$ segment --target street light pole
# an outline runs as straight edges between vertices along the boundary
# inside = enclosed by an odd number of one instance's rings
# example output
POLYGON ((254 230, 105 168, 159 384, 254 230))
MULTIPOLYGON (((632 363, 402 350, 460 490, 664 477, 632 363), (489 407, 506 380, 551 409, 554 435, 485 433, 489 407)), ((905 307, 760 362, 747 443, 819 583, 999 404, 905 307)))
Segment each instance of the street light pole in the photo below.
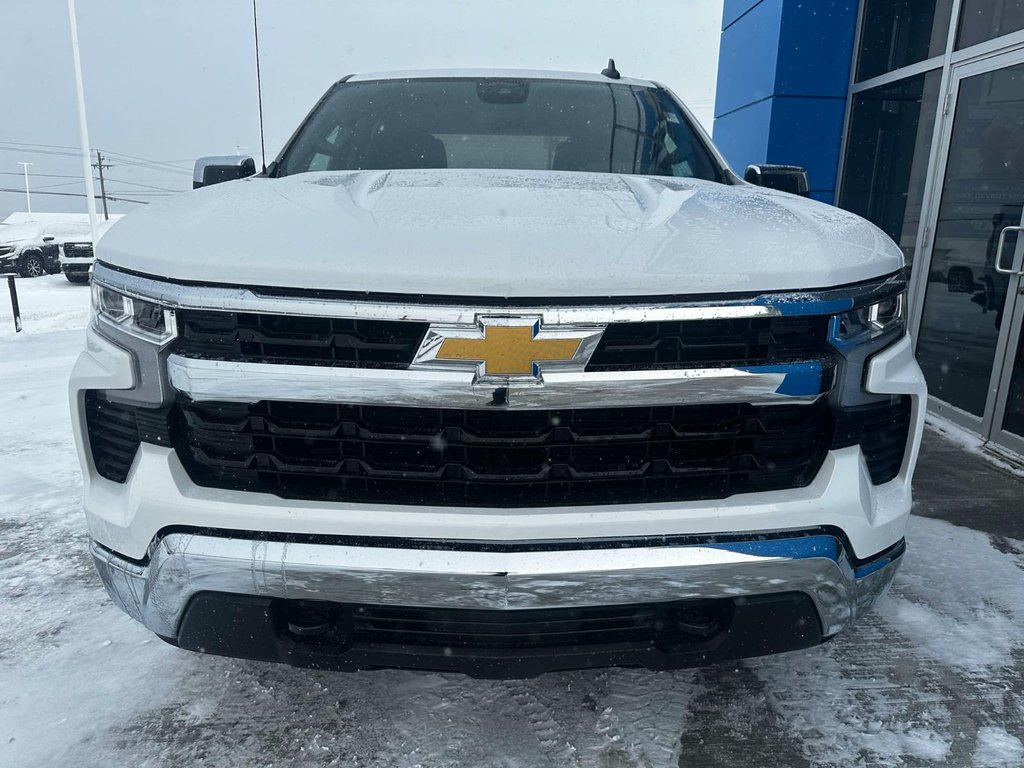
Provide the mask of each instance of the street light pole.
POLYGON ((20 161, 17 163, 23 167, 26 199, 27 210, 28 214, 32 212, 31 203, 29 183, 29 178, 28 167, 34 165, 34 163, 20 161))
POLYGON ((75 76, 83 171, 92 242, 95 248, 97 237, 97 215, 91 163, 91 156, 86 116, 83 82, 79 50, 77 23, 75 11, 75 0, 68 0, 68 9, 75 76))

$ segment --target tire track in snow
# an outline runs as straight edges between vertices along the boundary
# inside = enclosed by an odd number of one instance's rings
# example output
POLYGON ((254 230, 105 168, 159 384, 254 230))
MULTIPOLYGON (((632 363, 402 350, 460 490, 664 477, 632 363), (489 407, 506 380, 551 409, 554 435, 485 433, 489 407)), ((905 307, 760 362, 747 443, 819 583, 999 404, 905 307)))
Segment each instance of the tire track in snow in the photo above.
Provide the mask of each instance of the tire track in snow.
POLYGON ((600 705, 601 711, 596 727, 596 734, 600 741, 586 756, 586 765, 601 768, 659 768, 678 765, 681 747, 680 738, 692 705, 703 691, 695 681, 695 672, 688 670, 673 672, 657 672, 633 669, 613 669, 608 672, 608 691, 600 705))
POLYGON ((555 716, 553 709, 534 692, 538 686, 516 681, 506 681, 505 686, 511 699, 526 718, 542 749, 552 760, 553 765, 568 768, 582 766, 581 757, 573 743, 573 739, 555 716))

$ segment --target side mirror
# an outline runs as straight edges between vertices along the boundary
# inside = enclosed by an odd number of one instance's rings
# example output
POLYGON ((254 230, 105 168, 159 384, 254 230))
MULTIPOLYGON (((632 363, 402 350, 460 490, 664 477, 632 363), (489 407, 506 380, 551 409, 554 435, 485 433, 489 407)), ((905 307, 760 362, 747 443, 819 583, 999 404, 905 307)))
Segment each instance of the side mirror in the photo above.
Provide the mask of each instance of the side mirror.
POLYGON ((749 183, 759 186, 791 193, 800 196, 809 197, 809 179, 807 171, 799 166, 762 164, 764 165, 748 165, 743 178, 749 183))
POLYGON ((198 159, 194 166, 193 189, 252 176, 256 173, 255 163, 252 157, 240 156, 212 156, 198 159))

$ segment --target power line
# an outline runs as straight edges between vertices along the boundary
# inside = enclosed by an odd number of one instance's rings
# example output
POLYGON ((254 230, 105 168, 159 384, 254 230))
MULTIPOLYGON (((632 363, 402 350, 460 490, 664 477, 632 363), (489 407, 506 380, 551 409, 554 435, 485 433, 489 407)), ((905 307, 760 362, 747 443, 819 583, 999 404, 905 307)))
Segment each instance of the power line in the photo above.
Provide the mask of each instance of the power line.
MULTIPOLYGON (((181 164, 190 165, 194 162, 190 159, 172 160, 156 160, 133 155, 106 150, 101 150, 109 156, 117 155, 121 157, 125 157, 144 162, 163 165, 165 164, 170 165, 181 164)), ((79 147, 68 145, 57 145, 51 144, 19 142, 0 139, 0 144, 10 145, 24 147, 41 147, 49 149, 55 149, 72 150, 77 155, 79 147)))
POLYGON ((0 150, 23 153, 48 155, 59 156, 75 156, 75 153, 66 151, 30 149, 28 149, 21 147, 12 147, 0 146, 0 150))
MULTIPOLYGON (((60 192, 50 192, 45 191, 37 193, 45 195, 73 197, 84 198, 88 196, 84 193, 60 192)), ((108 195, 108 200, 122 202, 126 202, 142 204, 149 204, 150 201, 133 199, 118 196, 118 197, 108 195)), ((4 188, 0 187, 0 192, 5 192, 23 194, 23 190, 12 188, 4 188)), ((99 198, 99 195, 94 195, 94 198, 99 198)))
MULTIPOLYGON (((33 178, 76 178, 80 179, 81 177, 77 175, 67 174, 58 174, 32 173, 33 178)), ((21 177, 23 172, 4 171, 0 171, 0 175, 15 175, 21 177)))
MULTIPOLYGON (((117 153, 109 153, 110 157, 124 164, 161 172, 191 176, 191 171, 167 165, 162 165, 129 156, 124 158, 117 153)), ((28 149, 18 146, 2 146, 5 142, 0 142, 0 151, 4 151, 55 156, 78 157, 76 152, 53 149, 28 149)))
POLYGON ((156 190, 169 193, 175 193, 183 191, 183 190, 151 185, 149 184, 121 179, 115 179, 107 176, 108 181, 126 184, 133 186, 137 186, 142 188, 156 190))
MULTIPOLYGON (((138 187, 153 190, 170 194, 176 194, 186 190, 162 186, 157 186, 147 183, 123 179, 114 179, 108 177, 106 180, 138 187)), ((68 183, 85 183, 80 175, 76 174, 54 174, 36 173, 32 174, 33 178, 43 178, 66 179, 73 180, 68 183)), ((0 175, 12 175, 20 177, 24 174, 20 172, 6 171, 0 171, 0 175)))
MULTIPOLYGON (((185 164, 192 165, 194 161, 183 160, 177 161, 171 161, 155 160, 125 153, 103 150, 107 155, 113 158, 126 158, 150 164, 161 165, 165 165, 173 167, 177 164, 180 165, 185 164)), ((175 170, 181 171, 186 169, 179 168, 175 168, 175 170)))
MULTIPOLYGON (((107 177, 107 181, 139 187, 145 190, 154 190, 154 192, 142 191, 132 192, 132 194, 143 195, 155 194, 166 195, 178 194, 186 190, 152 185, 124 179, 115 179, 107 177)), ((69 179, 69 181, 59 184, 39 186, 32 189, 44 189, 75 184, 80 184, 85 182, 79 175, 69 174, 32 174, 33 178, 44 178, 69 179)), ((18 172, 0 171, 0 175, 12 175, 20 177, 24 174, 18 172)))
POLYGON ((50 189, 74 185, 84 183, 80 180, 70 181, 33 187, 33 192, 40 190, 50 189))

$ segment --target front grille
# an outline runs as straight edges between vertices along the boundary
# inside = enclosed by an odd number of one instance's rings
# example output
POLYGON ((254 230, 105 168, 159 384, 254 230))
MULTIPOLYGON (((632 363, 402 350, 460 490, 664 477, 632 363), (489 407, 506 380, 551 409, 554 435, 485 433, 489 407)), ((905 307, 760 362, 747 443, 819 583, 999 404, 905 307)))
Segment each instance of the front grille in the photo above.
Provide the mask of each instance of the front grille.
POLYGON ((64 254, 66 258, 93 258, 94 255, 92 243, 65 243, 63 247, 64 249, 64 254))
POLYGON ((908 441, 911 416, 911 396, 903 395, 874 403, 840 410, 837 414, 837 423, 833 448, 860 445, 873 483, 877 485, 893 480, 901 469, 908 441))
POLYGON ((170 442, 167 426, 167 409, 140 408, 110 401, 99 392, 91 390, 84 393, 84 406, 89 444, 94 465, 101 476, 118 483, 125 482, 141 441, 169 446, 170 442))
POLYGON ((239 361, 302 365, 326 365, 369 368, 405 368, 410 363, 426 332, 427 323, 200 311, 179 311, 177 321, 182 334, 174 350, 184 356, 239 361))
POLYGON ((135 414, 136 408, 110 402, 93 390, 85 393, 85 413, 90 447, 94 464, 98 473, 105 478, 122 484, 125 480, 140 444, 140 439, 135 414))
POLYGON ((587 367, 587 371, 609 371, 643 369, 766 365, 818 359, 831 355, 827 335, 829 317, 825 316, 783 316, 708 320, 609 324, 587 367))
MULTIPOLYGON (((410 365, 429 325, 425 322, 366 320, 187 310, 177 313, 181 336, 174 350, 183 356, 238 361, 404 369, 410 365)), ((830 355, 826 315, 609 324, 586 370, 590 371, 765 365, 822 359, 830 355)))
POLYGON ((727 599, 685 602, 508 611, 399 607, 377 605, 329 606, 337 612, 346 611, 351 617, 351 640, 359 644, 502 650, 651 643, 657 640, 678 642, 684 638, 699 642, 711 638, 728 628, 733 609, 732 600, 727 599))
POLYGON ((193 481, 203 486, 272 493, 285 498, 426 505, 518 507, 716 499, 739 493, 801 487, 813 480, 832 442, 834 417, 826 404, 761 406, 734 404, 604 409, 516 411, 442 409, 277 402, 211 404, 182 401, 176 407, 173 427, 177 451, 193 481))

